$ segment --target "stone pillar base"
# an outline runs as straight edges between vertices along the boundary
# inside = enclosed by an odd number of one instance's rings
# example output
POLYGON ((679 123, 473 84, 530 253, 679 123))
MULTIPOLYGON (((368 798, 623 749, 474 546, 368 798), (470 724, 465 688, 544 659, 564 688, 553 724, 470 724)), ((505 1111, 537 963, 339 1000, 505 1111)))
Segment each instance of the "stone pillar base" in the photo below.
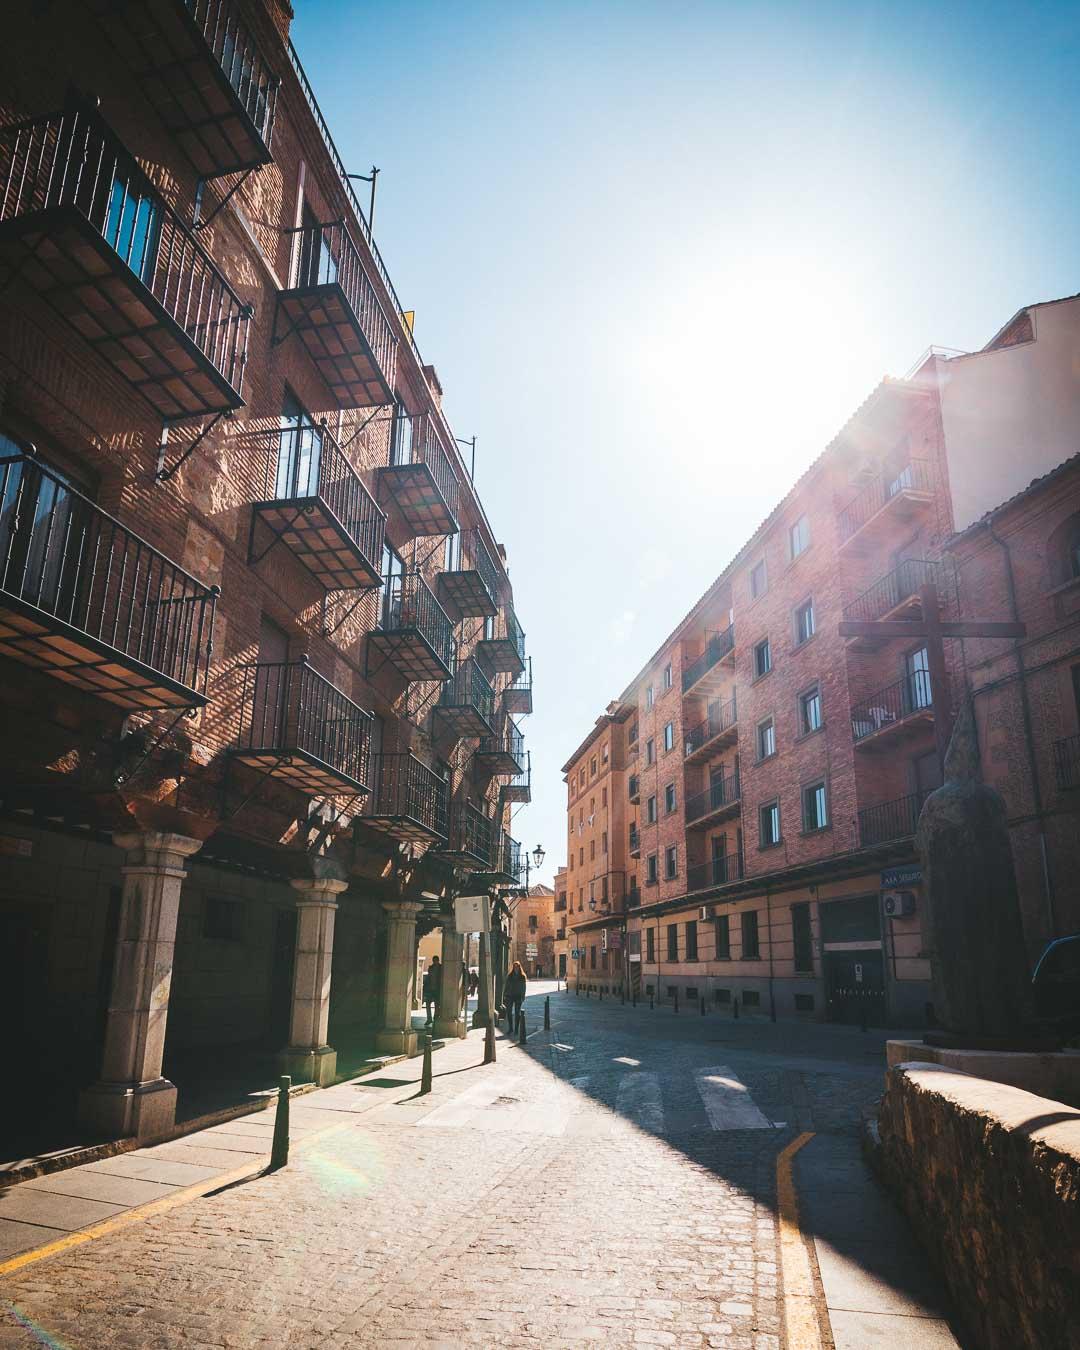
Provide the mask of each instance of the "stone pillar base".
POLYGON ((434 1035, 443 1038, 455 1038, 462 1039, 466 1038, 467 1032, 465 1019, 463 1015, 456 1018, 436 1018, 433 1028, 434 1035))
POLYGON ((98 1083, 84 1090, 79 1097, 78 1118, 82 1124, 111 1138, 134 1137, 140 1141, 159 1138, 173 1128, 176 1118, 177 1089, 168 1079, 160 1078, 152 1082, 138 1085, 98 1083))
POLYGON ((411 1031, 385 1029, 377 1034, 375 1040, 376 1049, 382 1054, 403 1054, 409 1056, 416 1055, 418 1043, 417 1032, 411 1031))
POLYGON ((316 1050, 290 1046, 279 1053, 278 1060, 282 1073, 290 1075, 294 1081, 311 1081, 320 1087, 326 1087, 334 1082, 337 1072, 337 1053, 328 1045, 316 1050))

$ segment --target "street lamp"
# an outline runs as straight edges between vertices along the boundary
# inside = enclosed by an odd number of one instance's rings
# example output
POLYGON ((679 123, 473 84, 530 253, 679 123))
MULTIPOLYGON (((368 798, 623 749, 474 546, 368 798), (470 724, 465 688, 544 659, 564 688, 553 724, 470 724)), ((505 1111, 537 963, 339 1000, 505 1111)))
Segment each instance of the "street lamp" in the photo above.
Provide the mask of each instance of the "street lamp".
POLYGON ((524 889, 518 892, 518 898, 526 898, 529 894, 529 880, 531 871, 534 866, 537 871, 542 865, 546 855, 542 845, 538 844, 532 852, 532 865, 530 861, 530 856, 527 851, 524 857, 525 883, 524 889))

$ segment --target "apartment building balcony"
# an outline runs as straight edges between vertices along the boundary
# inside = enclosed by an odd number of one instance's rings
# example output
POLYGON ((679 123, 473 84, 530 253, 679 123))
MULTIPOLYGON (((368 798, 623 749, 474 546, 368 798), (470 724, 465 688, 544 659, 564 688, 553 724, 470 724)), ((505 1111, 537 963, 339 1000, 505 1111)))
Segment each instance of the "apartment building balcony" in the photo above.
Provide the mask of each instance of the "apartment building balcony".
POLYGON ((304 224, 293 232, 297 237, 290 284, 279 293, 272 345, 279 345, 295 332, 330 391, 334 403, 344 409, 393 403, 397 339, 344 221, 304 224))
POLYGON ((451 677, 454 655, 453 632, 451 622, 420 573, 385 576, 380 625, 368 635, 368 673, 372 675, 371 652, 376 653, 390 663, 407 682, 444 681, 451 677))
POLYGON ((495 696, 491 685, 474 660, 469 659, 462 662, 449 680, 443 684, 433 715, 439 729, 450 732, 459 739, 494 735, 495 724, 495 696))
POLYGON ((740 880, 744 877, 744 859, 740 852, 715 857, 703 863, 690 865, 687 870, 687 888, 688 894, 740 880))
POLYGON ((1060 790, 1067 790, 1080 787, 1080 735, 1054 741, 1053 752, 1057 785, 1060 790))
POLYGON ((497 615, 500 580, 500 572, 478 529, 474 527, 461 533, 455 541, 453 565, 439 574, 436 580, 436 592, 445 609, 453 619, 491 617, 497 615))
POLYGON ((501 734, 481 736, 474 758, 474 764, 478 771, 485 773, 492 777, 512 777, 522 773, 525 765, 524 733, 508 718, 501 734))
POLYGON ((0 258, 166 419, 220 413, 243 406, 242 387, 251 309, 238 297, 193 233, 164 201, 107 124, 88 105, 70 105, 67 111, 0 128, 0 258))
MULTIPOLYGON (((393 427, 389 463, 378 470, 380 501, 385 488, 394 500, 408 530, 417 537, 455 534, 458 530, 459 484, 448 453, 433 418, 425 414, 417 417, 397 417, 393 427)), ((491 575, 486 563, 494 564, 489 554, 485 561, 475 546, 470 553, 471 570, 491 575)), ((484 547, 478 535, 472 543, 484 547)), ((495 610, 488 605, 483 612, 492 614, 495 610)))
POLYGON ((641 904, 641 893, 635 878, 627 889, 625 904, 627 910, 638 908, 641 904))
POLYGON ((525 669, 503 690, 503 707, 506 714, 519 715, 530 715, 533 711, 532 668, 530 656, 526 661, 525 669))
POLYGON ((628 788, 628 799, 631 804, 640 804, 640 778, 638 774, 634 773, 629 775, 627 784, 628 788))
POLYGON ((920 670, 893 683, 852 705, 851 712, 853 739, 858 748, 868 750, 883 748, 901 739, 919 733, 933 724, 933 699, 929 671, 920 670))
POLYGON ((620 913, 623 909, 626 889, 625 873, 621 870, 614 870, 597 875, 590 880, 587 907, 592 914, 620 913))
POLYGON ((639 858, 641 851, 641 839, 639 830, 636 824, 632 824, 629 828, 629 853, 631 857, 639 858))
POLYGON ((402 842, 426 845, 447 839, 449 782, 410 753, 373 755, 371 762, 371 790, 362 818, 362 824, 402 842))
POLYGON ((723 630, 709 635, 703 652, 684 668, 682 676, 682 691, 684 695, 706 696, 720 688, 724 681, 726 672, 734 665, 735 639, 735 627, 733 623, 723 630))
POLYGON ((436 856, 470 872, 484 872, 492 868, 496 852, 495 841, 495 825, 492 819, 469 801, 460 801, 451 804, 449 812, 449 830, 447 844, 436 851, 436 856))
POLYGON ((519 883, 523 868, 520 843, 504 831, 496 831, 493 850, 491 879, 497 883, 515 885, 519 883))
POLYGON ((123 55, 125 67, 135 73, 147 98, 188 157, 199 176, 207 179, 268 164, 279 82, 256 41, 228 0, 92 0, 93 7, 116 51, 123 55))
POLYGON ((862 809, 858 813, 859 846, 868 847, 914 836, 926 793, 915 793, 862 809))
POLYGON ((29 452, 0 459, 0 653, 128 710, 197 707, 207 704, 206 688, 218 588, 205 586, 70 485, 29 452))
MULTIPOLYGON (((249 561, 255 560, 254 517, 261 518, 275 537, 289 548, 327 590, 375 589, 383 585, 380 572, 386 517, 325 426, 296 426, 263 434, 269 440, 263 501, 254 504, 249 561)), ((264 547, 257 556, 263 556, 269 549, 264 547)))
MULTIPOLYGON (((870 622, 878 620, 922 617, 921 589, 930 582, 938 583, 939 565, 929 560, 905 559, 895 568, 877 580, 843 610, 843 620, 848 621, 870 622)), ((875 651, 884 645, 887 639, 858 637, 846 639, 845 644, 852 651, 875 651)))
POLYGON ((240 704, 240 730, 232 756, 251 767, 272 771, 275 777, 310 795, 367 794, 371 715, 313 669, 304 657, 295 662, 252 663, 241 668, 243 679, 240 704))
POLYGON ((685 807, 686 826, 688 830, 707 828, 737 813, 740 807, 741 795, 740 774, 736 772, 716 775, 705 790, 687 797, 685 807))
POLYGON ((685 737, 685 763, 703 762, 726 747, 736 742, 738 737, 736 696, 725 702, 718 700, 709 704, 706 718, 688 731, 685 737))
POLYGON ((909 524, 914 518, 924 514, 934 497, 932 475, 929 461, 912 459, 894 469, 875 474, 871 480, 837 516, 841 548, 856 541, 861 545, 874 543, 882 533, 898 524, 909 524))
POLYGON ((502 801, 522 804, 531 802, 531 753, 526 750, 524 767, 520 772, 512 776, 500 789, 502 801))
POLYGON ((517 678, 524 670, 526 665, 525 648, 525 635, 519 624, 512 608, 508 604, 502 614, 488 622, 483 638, 476 644, 475 654, 490 674, 507 673, 517 678))

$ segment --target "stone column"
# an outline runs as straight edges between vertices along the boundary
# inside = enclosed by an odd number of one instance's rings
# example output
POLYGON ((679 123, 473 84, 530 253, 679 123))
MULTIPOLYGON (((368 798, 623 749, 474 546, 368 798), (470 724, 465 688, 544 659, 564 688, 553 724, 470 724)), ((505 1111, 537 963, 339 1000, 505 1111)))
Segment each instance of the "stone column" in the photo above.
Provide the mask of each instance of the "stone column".
POLYGON ((161 1074, 181 885, 186 876, 185 860, 201 848, 202 841, 182 835, 155 831, 116 835, 113 842, 125 852, 121 909, 100 1080, 80 1095, 79 1118, 86 1125, 110 1137, 155 1138, 175 1124, 177 1088, 161 1074))
POLYGON ((299 893, 297 901, 298 912, 297 939, 294 965, 289 1045, 279 1055, 281 1070, 295 1078, 325 1086, 335 1081, 337 1065, 336 1052, 326 1042, 328 1024, 334 933, 337 896, 347 888, 349 882, 335 878, 293 878, 289 884, 299 893))
POLYGON ((416 973, 415 950, 415 920, 422 907, 418 901, 387 901, 382 904, 388 917, 386 978, 383 1011, 383 1029, 376 1035, 376 1047, 381 1053, 410 1055, 416 1053, 417 1037, 412 1028, 413 993, 416 973))
POLYGON ((462 1038, 466 1037, 464 993, 461 974, 464 955, 464 936, 456 932, 452 918, 443 926, 441 957, 442 969, 434 1029, 436 1035, 462 1038))

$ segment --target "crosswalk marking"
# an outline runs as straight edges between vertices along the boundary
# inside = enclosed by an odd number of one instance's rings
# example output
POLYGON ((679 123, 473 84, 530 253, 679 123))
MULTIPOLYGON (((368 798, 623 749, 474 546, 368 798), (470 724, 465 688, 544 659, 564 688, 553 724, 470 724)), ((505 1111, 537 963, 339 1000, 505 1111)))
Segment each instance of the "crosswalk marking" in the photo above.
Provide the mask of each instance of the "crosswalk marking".
POLYGON ((538 1079, 534 1076, 516 1075, 508 1079, 504 1077, 476 1084, 451 1100, 439 1105, 415 1122, 422 1127, 451 1128, 474 1128, 489 1132, 524 1134, 563 1135, 571 1115, 577 1110, 579 1098, 572 1086, 557 1077, 546 1078, 537 1091, 538 1079))
POLYGON ((651 1133, 663 1134, 665 1122, 663 1104, 658 1075, 650 1072, 632 1072, 622 1076, 618 1084, 616 1108, 617 1114, 642 1129, 651 1133))
POLYGON ((712 1129, 719 1131, 742 1129, 773 1129, 773 1123, 758 1109, 747 1088, 727 1065, 695 1070, 695 1082, 712 1129))

